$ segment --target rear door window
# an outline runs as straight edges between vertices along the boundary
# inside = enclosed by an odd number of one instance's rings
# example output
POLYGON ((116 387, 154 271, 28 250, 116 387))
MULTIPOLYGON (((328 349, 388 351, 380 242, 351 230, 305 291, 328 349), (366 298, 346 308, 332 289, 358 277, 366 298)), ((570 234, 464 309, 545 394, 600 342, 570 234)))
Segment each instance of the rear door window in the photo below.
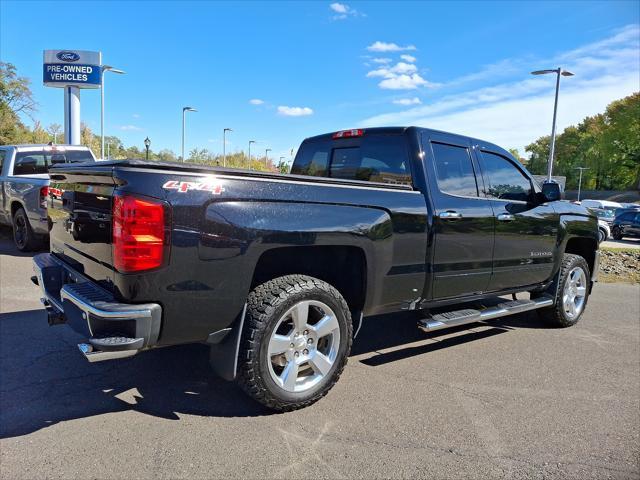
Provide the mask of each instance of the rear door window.
POLYGON ((434 156, 434 162, 438 187, 441 192, 459 196, 463 196, 478 197, 478 192, 476 178, 471 158, 468 149, 464 147, 440 143, 431 142, 434 156))
POLYGON ((23 175, 46 174, 50 166, 62 163, 91 162, 95 161, 88 150, 66 150, 65 151, 29 152, 17 152, 15 158, 13 175, 23 175))
POLYGON ((404 135, 365 135, 361 138, 345 140, 341 139, 335 140, 312 141, 304 143, 294 163, 291 173, 296 174, 326 177, 349 180, 356 180, 390 184, 411 185, 411 175, 404 135))

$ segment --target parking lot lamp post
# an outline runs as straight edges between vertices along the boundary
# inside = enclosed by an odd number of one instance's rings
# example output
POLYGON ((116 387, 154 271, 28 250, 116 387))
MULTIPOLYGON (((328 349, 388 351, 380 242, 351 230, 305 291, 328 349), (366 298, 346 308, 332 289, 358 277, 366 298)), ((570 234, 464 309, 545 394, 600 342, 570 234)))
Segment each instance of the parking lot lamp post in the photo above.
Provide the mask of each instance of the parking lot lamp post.
POLYGON ((533 71, 531 74, 536 75, 541 75, 553 73, 557 74, 554 107, 552 126, 551 141, 548 165, 547 182, 551 182, 555 145, 556 121, 558 100, 560 80, 560 76, 571 76, 575 75, 571 72, 558 67, 557 69, 550 69, 533 71))
POLYGON ((269 165, 268 164, 268 153, 273 150, 269 148, 265 149, 265 166, 269 165))
POLYGON ((234 131, 230 128, 224 128, 223 133, 223 166, 226 167, 226 131, 230 132, 234 131))
POLYGON ((123 74, 127 73, 122 70, 114 68, 108 65, 103 65, 100 72, 101 78, 101 83, 100 87, 101 95, 101 146, 100 155, 101 159, 104 159, 104 149, 105 145, 104 128, 104 74, 109 71, 118 74, 123 74))
POLYGON ((146 159, 148 162, 149 158, 149 149, 151 141, 150 140, 147 136, 144 141, 144 143, 146 150, 146 159))
POLYGON ((187 106, 188 107, 183 107, 182 112, 182 140, 181 157, 181 161, 184 162, 185 160, 184 147, 185 149, 185 118, 186 112, 194 112, 198 111, 195 108, 187 106))
POLYGON ((586 167, 575 167, 575 169, 579 170, 579 181, 578 188, 577 201, 580 201, 581 191, 581 185, 583 173, 584 170, 588 170, 590 168, 586 167))
POLYGON ((257 142, 254 140, 250 140, 248 146, 248 153, 249 169, 251 169, 251 144, 257 142))

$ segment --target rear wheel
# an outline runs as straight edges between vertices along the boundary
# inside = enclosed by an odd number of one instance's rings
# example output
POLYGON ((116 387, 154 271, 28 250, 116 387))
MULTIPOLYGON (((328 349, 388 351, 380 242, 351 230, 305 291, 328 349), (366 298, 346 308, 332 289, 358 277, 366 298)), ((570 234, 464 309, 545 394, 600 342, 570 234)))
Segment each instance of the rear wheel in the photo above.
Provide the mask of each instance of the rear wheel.
POLYGON ((543 319, 553 326, 564 327, 575 325, 581 317, 586 306, 589 294, 589 266, 583 257, 573 254, 564 254, 560 271, 558 277, 549 288, 547 293, 556 297, 554 307, 538 310, 543 319))
POLYGON ((352 341, 352 327, 349 309, 344 299, 335 288, 323 281, 303 275, 289 275, 274 279, 255 288, 249 296, 239 355, 238 378, 241 387, 251 396, 268 407, 282 411, 294 410, 310 405, 325 395, 337 381, 346 364, 352 341))
POLYGON ((13 218, 13 232, 14 242, 19 251, 26 252, 36 249, 41 243, 34 233, 30 225, 28 218, 24 209, 21 207, 15 211, 13 218))

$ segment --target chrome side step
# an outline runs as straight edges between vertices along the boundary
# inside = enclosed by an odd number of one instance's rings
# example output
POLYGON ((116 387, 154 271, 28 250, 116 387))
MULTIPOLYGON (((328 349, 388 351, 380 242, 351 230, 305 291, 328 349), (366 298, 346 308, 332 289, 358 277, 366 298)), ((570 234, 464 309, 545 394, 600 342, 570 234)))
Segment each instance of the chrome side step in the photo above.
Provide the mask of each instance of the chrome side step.
POLYGON ((543 296, 533 300, 518 300, 502 302, 495 306, 480 310, 474 309, 466 309, 436 314, 418 321, 418 327, 424 331, 429 332, 441 329, 489 320, 509 315, 520 313, 531 310, 552 306, 554 300, 549 296, 543 296))
POLYGON ((82 343, 77 345, 83 356, 84 354, 85 359, 92 363, 102 361, 126 358, 134 356, 139 351, 137 350, 107 351, 95 350, 91 344, 86 343, 82 343))

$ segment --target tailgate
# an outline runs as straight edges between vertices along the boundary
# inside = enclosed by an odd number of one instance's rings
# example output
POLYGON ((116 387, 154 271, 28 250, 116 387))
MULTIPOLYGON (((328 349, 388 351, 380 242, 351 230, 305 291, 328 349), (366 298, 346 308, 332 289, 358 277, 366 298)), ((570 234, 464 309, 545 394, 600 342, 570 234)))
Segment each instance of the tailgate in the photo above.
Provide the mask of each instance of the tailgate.
POLYGON ((50 245, 52 253, 72 265, 75 269, 96 281, 104 287, 110 289, 113 278, 113 266, 111 242, 112 234, 111 218, 112 198, 115 186, 111 167, 98 167, 97 165, 62 169, 51 169, 50 174, 51 179, 49 191, 48 210, 50 229, 50 245))

